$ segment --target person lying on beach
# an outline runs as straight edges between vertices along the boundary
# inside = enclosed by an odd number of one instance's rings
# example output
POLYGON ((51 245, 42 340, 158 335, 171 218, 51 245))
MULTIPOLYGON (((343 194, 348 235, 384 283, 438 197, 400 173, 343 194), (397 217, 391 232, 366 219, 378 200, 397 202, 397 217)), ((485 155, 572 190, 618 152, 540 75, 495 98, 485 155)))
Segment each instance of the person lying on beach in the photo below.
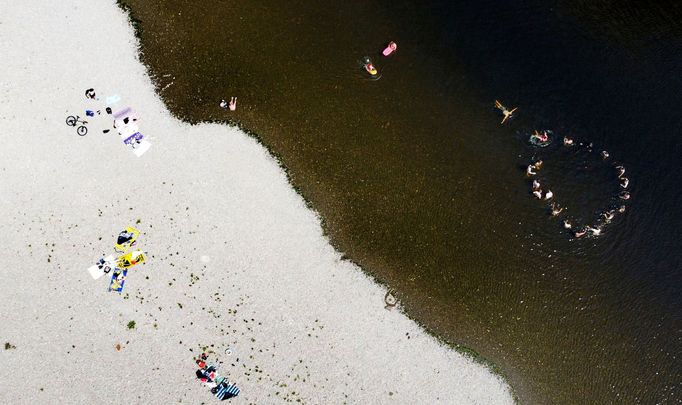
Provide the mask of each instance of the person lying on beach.
POLYGON ((622 177, 621 180, 620 186, 625 189, 626 188, 628 187, 629 183, 629 179, 626 177, 622 177))
POLYGON ((563 142, 564 145, 567 146, 572 146, 573 144, 573 140, 567 137, 564 137, 563 142))
POLYGON ((612 210, 602 213, 603 218, 604 216, 604 220, 606 223, 610 223, 610 221, 614 218, 615 214, 613 210, 612 210))
POLYGON ((534 165, 530 165, 527 167, 526 174, 530 176, 534 175, 538 174, 537 173, 533 171, 534 167, 534 165))
POLYGON ((564 209, 563 207, 559 207, 554 201, 551 206, 551 215, 554 216, 558 216, 564 209))
POLYGON ((565 229, 571 229, 572 227, 572 225, 568 219, 566 219, 563 221, 563 225, 565 229))
POLYGON ((551 199, 552 197, 553 199, 553 194, 551 190, 548 190, 546 194, 545 195, 544 199, 547 200, 551 199))
POLYGON ((624 191, 619 194, 619 198, 626 200, 630 199, 630 193, 626 191, 624 191))
POLYGON ((504 116, 502 122, 501 120, 501 124, 504 124, 508 119, 512 117, 513 113, 517 110, 517 106, 511 110, 509 110, 504 106, 497 100, 495 100, 495 106, 500 110, 501 110, 504 116))
POLYGON ((539 189, 532 192, 532 193, 536 198, 541 199, 542 199, 542 190, 539 189))
POLYGON ((534 180, 532 184, 532 189, 533 191, 541 189, 540 188, 540 182, 538 180, 534 180))

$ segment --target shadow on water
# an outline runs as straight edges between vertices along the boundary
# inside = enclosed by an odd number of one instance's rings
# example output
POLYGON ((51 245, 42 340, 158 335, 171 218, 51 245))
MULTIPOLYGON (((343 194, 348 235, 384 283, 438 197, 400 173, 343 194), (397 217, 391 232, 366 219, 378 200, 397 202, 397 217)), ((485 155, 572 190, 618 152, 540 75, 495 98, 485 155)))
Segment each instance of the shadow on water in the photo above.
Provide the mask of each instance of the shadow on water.
POLYGON ((226 120, 216 101, 238 94, 241 108, 233 116, 280 156, 295 185, 323 216, 333 243, 378 279, 390 284, 410 315, 450 343, 469 346, 500 366, 524 403, 675 403, 680 387, 680 251, 682 191, 677 175, 680 171, 682 106, 680 7, 635 7, 606 1, 536 2, 531 0, 491 2, 407 1, 344 2, 333 6, 302 1, 204 2, 130 0, 134 17, 141 21, 142 54, 161 90, 174 81, 161 95, 173 113, 187 121, 226 120), (618 204, 613 162, 625 165, 632 195, 625 214, 617 216, 600 237, 571 238, 559 221, 565 217, 580 223, 596 223, 599 213, 618 204), (533 199, 524 169, 534 159, 546 161, 538 178, 551 187, 566 212, 558 219, 547 214, 547 203, 533 199), (595 145, 592 152, 555 143, 541 150, 528 145, 527 134, 542 128, 595 145), (493 100, 520 107, 514 119, 503 127, 493 100), (383 77, 371 82, 358 61, 370 55, 383 77), (387 40, 395 40, 399 50, 388 59, 379 55, 387 40), (611 153, 609 162, 598 157, 603 148, 611 153))

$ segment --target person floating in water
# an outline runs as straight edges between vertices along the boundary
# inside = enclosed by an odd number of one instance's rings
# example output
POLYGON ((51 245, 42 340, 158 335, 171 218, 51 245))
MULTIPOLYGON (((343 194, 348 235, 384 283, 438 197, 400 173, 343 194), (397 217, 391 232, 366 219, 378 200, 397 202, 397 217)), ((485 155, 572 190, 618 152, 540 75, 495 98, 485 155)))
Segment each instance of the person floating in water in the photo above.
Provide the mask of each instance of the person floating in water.
POLYGON ((626 191, 624 191, 619 194, 619 198, 626 200, 630 199, 630 193, 626 191))
POLYGON ((365 57, 363 61, 363 65, 365 69, 370 75, 375 76, 378 74, 378 70, 376 69, 372 63, 370 58, 369 57, 365 57))
POLYGON ((608 152, 604 150, 604 151, 601 152, 601 155, 604 160, 608 159, 610 155, 609 154, 608 152))
POLYGON ((571 139, 567 137, 564 137, 563 142, 564 145, 567 146, 573 146, 574 141, 571 139))
POLYGON ((551 190, 548 190, 544 197, 545 200, 551 200, 549 199, 553 198, 553 194, 551 190))
POLYGON ((601 232, 601 228, 597 226, 598 227, 593 227, 587 226, 586 228, 591 234, 595 236, 599 236, 601 232))
POLYGON ((629 179, 626 177, 622 177, 621 179, 620 186, 625 189, 628 187, 629 183, 629 179))
POLYGON ((495 100, 495 105, 503 114, 503 119, 500 124, 504 124, 508 119, 512 117, 513 113, 517 110, 517 106, 511 110, 509 110, 504 106, 497 100, 495 100))
POLYGON ((527 175, 530 176, 538 174, 532 170, 536 167, 533 165, 528 165, 526 172, 527 175))
POLYGON ((572 225, 568 219, 566 219, 563 221, 563 225, 565 229, 571 229, 572 227, 572 225))
POLYGON ((535 132, 531 135, 531 139, 536 139, 542 143, 544 143, 548 141, 549 139, 548 135, 546 131, 544 131, 541 133, 539 133, 536 129, 535 132))
POLYGON ((625 170, 624 166, 616 166, 617 171, 618 169, 619 175, 618 173, 618 178, 620 178, 625 174, 625 170))
POLYGON ((612 210, 602 213, 603 218, 606 223, 610 223, 613 219, 615 215, 614 211, 612 210))
POLYGON ((564 209, 563 207, 559 207, 554 201, 551 206, 551 216, 558 216, 564 209))
POLYGON ((231 97, 228 108, 229 106, 230 111, 235 111, 237 107, 237 97, 231 97))

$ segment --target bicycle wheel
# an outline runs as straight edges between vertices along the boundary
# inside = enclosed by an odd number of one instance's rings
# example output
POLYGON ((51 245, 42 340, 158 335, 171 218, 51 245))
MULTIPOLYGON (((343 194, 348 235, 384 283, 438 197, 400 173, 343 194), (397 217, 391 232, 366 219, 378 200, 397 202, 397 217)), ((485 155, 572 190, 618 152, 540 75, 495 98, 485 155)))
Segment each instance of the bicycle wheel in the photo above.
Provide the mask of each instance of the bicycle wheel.
POLYGON ((83 136, 85 136, 87 133, 88 132, 87 127, 83 126, 79 126, 77 129, 77 131, 78 135, 83 136))
POLYGON ((77 121, 76 117, 72 116, 68 116, 66 119, 66 124, 69 126, 75 126, 77 121))

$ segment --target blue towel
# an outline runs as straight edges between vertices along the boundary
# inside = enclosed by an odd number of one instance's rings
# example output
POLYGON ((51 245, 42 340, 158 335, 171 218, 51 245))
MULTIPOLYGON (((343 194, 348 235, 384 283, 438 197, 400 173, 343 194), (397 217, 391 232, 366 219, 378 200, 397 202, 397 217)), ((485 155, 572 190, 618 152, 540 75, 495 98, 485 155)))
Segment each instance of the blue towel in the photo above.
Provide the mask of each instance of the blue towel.
POLYGON ((227 399, 235 397, 239 394, 240 390, 235 384, 231 384, 224 382, 219 388, 215 395, 219 400, 227 399))

